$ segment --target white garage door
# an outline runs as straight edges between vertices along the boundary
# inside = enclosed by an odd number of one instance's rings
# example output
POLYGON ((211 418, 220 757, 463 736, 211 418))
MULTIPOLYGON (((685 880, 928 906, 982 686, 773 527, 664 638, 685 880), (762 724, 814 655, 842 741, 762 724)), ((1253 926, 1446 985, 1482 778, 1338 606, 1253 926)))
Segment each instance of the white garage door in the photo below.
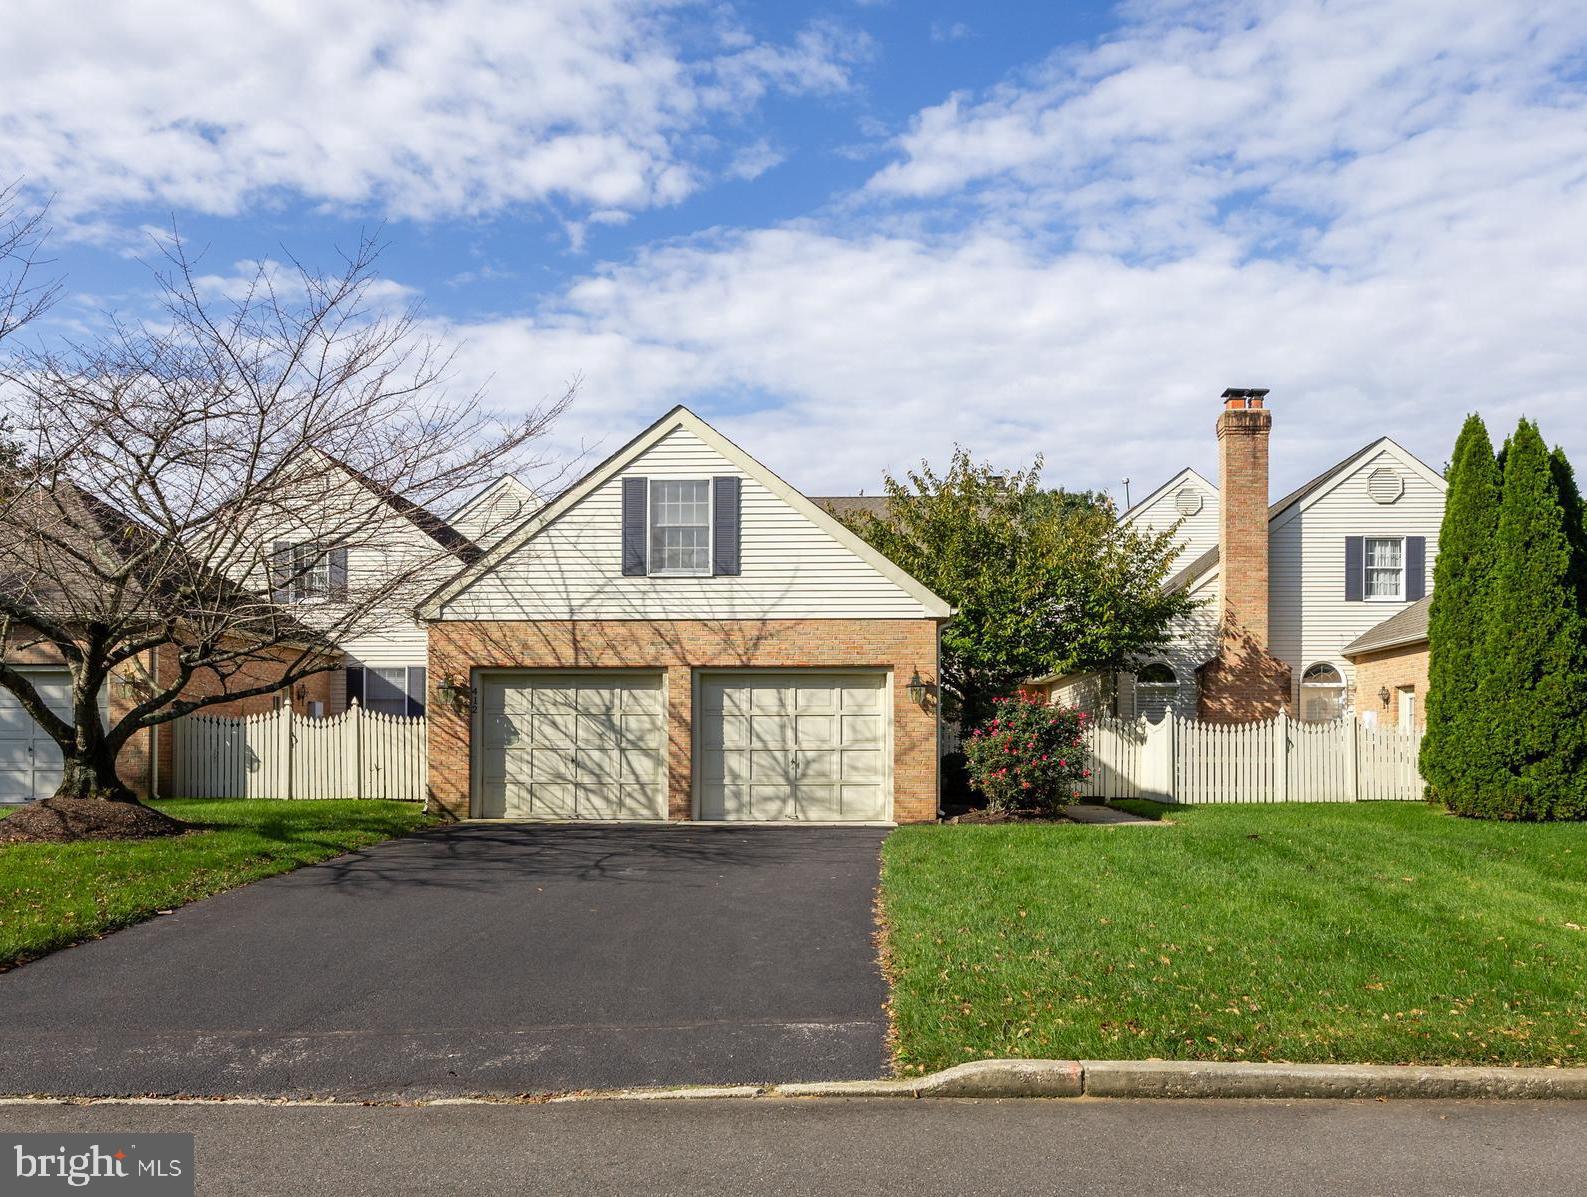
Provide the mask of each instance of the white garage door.
POLYGON ((784 674, 710 675, 701 682, 699 777, 700 818, 711 820, 883 821, 889 818, 889 747, 884 674, 784 674))
MULTIPOLYGON (((0 803, 21 803, 50 796, 59 785, 62 768, 62 757, 54 741, 40 729, 8 690, 0 689, 0 803)), ((66 719, 70 717, 70 676, 64 671, 41 671, 28 674, 36 689, 54 711, 66 719)))
POLYGON ((665 818, 664 725, 660 675, 561 674, 504 677, 485 681, 481 690, 480 815, 489 818, 558 819, 656 819, 665 818))

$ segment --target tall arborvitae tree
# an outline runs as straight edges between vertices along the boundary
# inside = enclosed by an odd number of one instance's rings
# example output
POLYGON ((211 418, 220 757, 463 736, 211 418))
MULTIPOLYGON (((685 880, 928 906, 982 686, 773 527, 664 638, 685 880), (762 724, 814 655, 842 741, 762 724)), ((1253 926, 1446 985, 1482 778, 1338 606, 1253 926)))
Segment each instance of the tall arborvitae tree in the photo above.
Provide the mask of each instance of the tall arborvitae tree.
POLYGON ((1421 750, 1421 771, 1434 796, 1450 802, 1453 792, 1471 789, 1470 775, 1479 770, 1480 743, 1469 731, 1476 706, 1488 589, 1498 525, 1501 475, 1488 432, 1479 415, 1469 415, 1457 440, 1447 479, 1446 505, 1439 538, 1429 619, 1430 654, 1425 736, 1421 750))
POLYGON ((1583 614, 1587 617, 1587 512, 1571 464, 1561 448, 1556 446, 1552 453, 1551 464, 1566 523, 1566 533, 1571 545, 1572 559, 1571 576, 1583 614))
POLYGON ((1505 819, 1587 818, 1587 643, 1575 575, 1575 555, 1556 464, 1534 423, 1523 420, 1510 440, 1505 463, 1497 538, 1486 612, 1477 718, 1468 731, 1481 739, 1481 776, 1459 785, 1446 799, 1458 813, 1505 819))

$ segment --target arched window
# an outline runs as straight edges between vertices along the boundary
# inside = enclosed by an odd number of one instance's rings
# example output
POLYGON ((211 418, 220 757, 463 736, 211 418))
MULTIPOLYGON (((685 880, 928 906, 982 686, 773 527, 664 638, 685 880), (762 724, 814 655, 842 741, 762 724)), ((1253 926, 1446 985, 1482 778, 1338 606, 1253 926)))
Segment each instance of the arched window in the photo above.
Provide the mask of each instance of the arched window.
POLYGON ((1346 710, 1346 688, 1344 678, 1333 665, 1326 663, 1315 663, 1304 671, 1301 683, 1300 715, 1303 720, 1317 722, 1327 722, 1339 718, 1346 710))
POLYGON ((1178 695, 1179 683, 1174 671, 1167 663, 1155 662, 1145 666, 1138 671, 1136 681, 1136 712, 1154 722, 1161 720, 1168 712, 1174 709, 1178 695))

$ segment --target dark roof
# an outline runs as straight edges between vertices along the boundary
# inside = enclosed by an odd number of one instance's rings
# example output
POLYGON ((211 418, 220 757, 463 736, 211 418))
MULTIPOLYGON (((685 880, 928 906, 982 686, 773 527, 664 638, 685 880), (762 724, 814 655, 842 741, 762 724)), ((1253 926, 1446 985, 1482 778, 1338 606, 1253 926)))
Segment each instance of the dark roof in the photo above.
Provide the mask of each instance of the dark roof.
POLYGON ((482 550, 446 521, 427 509, 384 486, 343 461, 332 459, 352 477, 396 512, 411 522, 421 531, 466 563, 472 563, 482 554, 482 550))
POLYGON ((1351 657, 1359 654, 1426 642, 1428 638, 1429 614, 1431 595, 1412 604, 1369 630, 1343 650, 1344 656, 1351 657))
POLYGON ((885 518, 888 512, 889 497, 883 495, 877 496, 855 495, 851 496, 807 496, 813 503, 822 508, 835 518, 842 519, 850 515, 861 513, 869 514, 878 518, 885 518))
POLYGON ((16 601, 18 610, 42 612, 67 622, 93 618, 105 611, 106 599, 116 602, 118 610, 165 618, 210 604, 247 614, 237 622, 237 633, 246 635, 251 623, 258 632, 309 644, 322 643, 323 635, 274 602, 195 559, 185 548, 72 482, 59 481, 50 486, 36 485, 10 499, 0 514, 0 596, 16 601), (105 575, 150 550, 160 550, 150 573, 130 578, 128 590, 118 597, 107 588, 105 575))

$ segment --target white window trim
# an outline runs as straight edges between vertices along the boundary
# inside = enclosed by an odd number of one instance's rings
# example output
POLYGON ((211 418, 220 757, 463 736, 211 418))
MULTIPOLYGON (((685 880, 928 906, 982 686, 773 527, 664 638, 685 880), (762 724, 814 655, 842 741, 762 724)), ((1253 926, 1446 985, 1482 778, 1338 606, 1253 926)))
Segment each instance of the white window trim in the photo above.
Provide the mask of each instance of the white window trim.
POLYGON ((1362 535, 1362 575, 1361 580, 1363 601, 1377 603, 1406 603, 1408 566, 1407 553, 1407 536, 1362 535), (1393 595, 1372 595, 1368 583, 1370 573, 1368 545, 1372 541, 1389 542, 1397 542, 1400 547, 1399 584, 1397 593, 1393 595))
POLYGON ((292 542, 289 584, 291 602, 304 605, 323 604, 330 600, 332 586, 330 548, 315 541, 292 542), (299 554, 318 555, 318 562, 300 573, 299 554), (324 572, 324 587, 322 592, 317 592, 308 585, 321 568, 324 572))
POLYGON ((1352 683, 1342 668, 1335 662, 1327 660, 1316 660, 1302 670, 1299 688, 1301 700, 1299 714, 1300 722, 1319 722, 1308 718, 1306 705, 1304 701, 1308 690, 1333 692, 1338 698, 1338 710, 1333 718, 1337 719, 1347 714, 1350 704, 1352 683), (1308 682, 1305 675, 1318 666, 1325 666, 1331 669, 1340 680, 1336 682, 1308 682))
POLYGON ((651 477, 647 483, 646 510, 646 563, 648 576, 666 578, 692 578, 713 576, 713 563, 715 559, 715 484, 712 478, 665 478, 651 477), (656 512, 655 487, 667 483, 686 483, 703 484, 706 489, 706 526, 707 534, 706 558, 704 568, 692 570, 667 569, 655 567, 654 535, 656 528, 656 512))

